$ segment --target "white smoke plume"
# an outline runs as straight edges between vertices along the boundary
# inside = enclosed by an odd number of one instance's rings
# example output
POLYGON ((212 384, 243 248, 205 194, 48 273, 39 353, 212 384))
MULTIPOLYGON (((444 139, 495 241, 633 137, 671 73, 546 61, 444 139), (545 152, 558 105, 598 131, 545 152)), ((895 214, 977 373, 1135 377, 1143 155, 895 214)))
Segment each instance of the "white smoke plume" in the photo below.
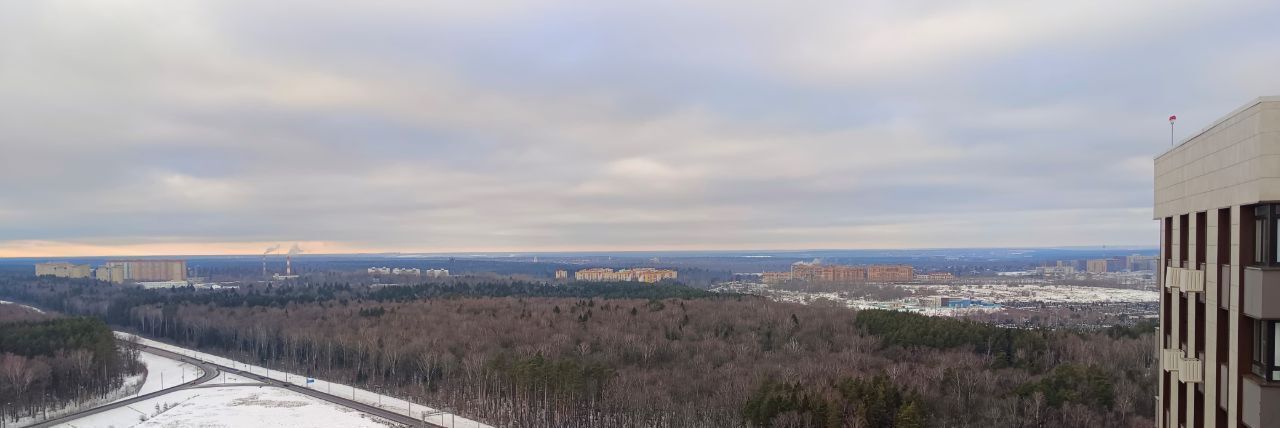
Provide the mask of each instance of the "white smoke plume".
POLYGON ((296 243, 291 246, 291 247, 288 252, 288 255, 295 255, 300 254, 304 252, 303 248, 302 250, 296 243))

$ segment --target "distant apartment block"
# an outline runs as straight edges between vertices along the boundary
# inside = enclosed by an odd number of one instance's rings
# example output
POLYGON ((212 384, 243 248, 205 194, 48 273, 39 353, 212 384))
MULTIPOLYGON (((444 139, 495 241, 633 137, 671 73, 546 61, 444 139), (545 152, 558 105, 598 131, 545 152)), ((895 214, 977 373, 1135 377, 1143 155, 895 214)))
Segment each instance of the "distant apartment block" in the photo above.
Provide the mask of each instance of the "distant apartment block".
POLYGON ((954 275, 949 272, 931 272, 917 275, 916 278, 917 280, 926 281, 949 281, 954 279, 954 275))
POLYGON ((801 263, 792 264, 791 278, 805 281, 816 282, 862 282, 867 280, 867 268, 843 265, 837 265, 801 263))
POLYGON ((128 281, 137 282, 185 281, 187 277, 187 268, 185 260, 121 260, 117 261, 109 261, 95 270, 95 277, 100 280, 116 283, 123 283, 128 281))
POLYGON ((38 276, 48 276, 70 278, 90 278, 91 270, 89 265, 78 265, 65 262, 47 262, 45 263, 39 263, 35 264, 35 274, 38 276))
POLYGON ((1047 277, 1063 277, 1073 275, 1077 272, 1074 266, 1063 265, 1061 261, 1057 266, 1049 266, 1037 268, 1037 273, 1047 277))
POLYGON ((1280 159, 1280 97, 1266 97, 1247 104, 1155 159, 1154 218, 1160 223, 1160 326, 1157 346, 1160 360, 1157 421, 1159 427, 1280 427, 1280 329, 1280 159))
POLYGON ((366 271, 372 275, 399 275, 418 276, 422 275, 422 270, 418 268, 400 268, 378 267, 370 267, 366 271))
POLYGON ((870 282, 906 282, 911 281, 914 277, 914 270, 912 266, 906 265, 872 265, 867 267, 867 280, 870 282))
POLYGON ((763 283, 774 284, 794 280, 814 282, 858 283, 865 282, 908 282, 915 279, 914 268, 908 265, 884 265, 856 266, 799 262, 793 264, 790 272, 763 272, 761 277, 763 283))
POLYGON ((427 269, 422 271, 422 275, 424 276, 433 278, 448 277, 450 276, 450 271, 446 269, 427 269))
POLYGON ((1126 269, 1130 271, 1153 271, 1157 269, 1159 256, 1144 256, 1135 254, 1125 258, 1126 269))
POLYGON ((1087 273, 1104 273, 1108 272, 1109 265, 1108 260, 1104 259, 1095 259, 1087 261, 1087 273))
POLYGON ((791 280, 792 278, 791 272, 763 272, 761 275, 762 282, 766 284, 780 284, 791 280))
POLYGON ((592 281, 596 282, 609 281, 628 281, 652 283, 658 282, 665 279, 676 279, 678 274, 675 270, 647 268, 622 269, 615 271, 609 268, 589 268, 576 271, 574 275, 575 279, 581 281, 592 281))
POLYGON ((568 276, 568 271, 563 269, 559 269, 555 271, 555 279, 560 280, 564 280, 568 279, 569 275, 568 276))

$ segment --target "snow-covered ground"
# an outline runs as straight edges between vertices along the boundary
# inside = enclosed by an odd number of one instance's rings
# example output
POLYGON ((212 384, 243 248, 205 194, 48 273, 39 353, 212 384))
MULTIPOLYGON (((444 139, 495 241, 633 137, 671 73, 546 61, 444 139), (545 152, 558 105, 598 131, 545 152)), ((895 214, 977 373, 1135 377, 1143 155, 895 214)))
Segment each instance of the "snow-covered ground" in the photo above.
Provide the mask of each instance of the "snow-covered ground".
POLYGON ((0 304, 8 304, 20 306, 31 310, 38 313, 44 314, 44 311, 34 307, 13 302, 8 301, 0 300, 0 304))
POLYGON ((58 426, 67 428, 82 427, 282 427, 294 428, 317 427, 399 427, 403 425, 335 404, 277 387, 263 386, 227 386, 219 387, 185 389, 130 405, 75 420, 58 426))
POLYGON ((148 374, 144 383, 136 395, 143 395, 181 384, 199 378, 205 372, 200 367, 179 361, 145 352, 139 352, 139 359, 147 366, 148 374))
MULTIPOLYGON (((1149 303, 1158 301, 1159 295, 1157 291, 1068 285, 1040 284, 953 284, 947 285, 903 284, 897 286, 918 296, 939 296, 965 298, 1004 306, 1034 303, 1058 304, 1125 303, 1149 303)), ((757 283, 733 282, 718 285, 713 291, 718 290, 754 294, 778 301, 808 304, 820 301, 834 302, 858 309, 897 309, 933 315, 953 316, 969 313, 999 311, 1000 307, 943 308, 929 307, 918 297, 912 297, 890 300, 877 300, 849 297, 845 293, 831 292, 809 292, 784 290, 757 283)))
MULTIPOLYGON (((163 343, 137 336, 140 343, 191 357, 203 361, 247 371, 254 374, 261 374, 275 380, 282 381, 320 391, 412 417, 413 418, 452 427, 465 428, 480 428, 489 426, 482 423, 427 407, 419 403, 411 403, 402 399, 384 395, 343 384, 316 379, 309 385, 306 377, 242 363, 218 356, 163 343)), ((116 332, 117 336, 126 339, 134 336, 128 333, 116 332)))
POLYGON ((56 410, 43 413, 37 418, 27 417, 21 418, 16 422, 10 422, 4 427, 20 428, 80 411, 106 405, 127 399, 136 396, 133 392, 139 388, 139 384, 143 382, 143 375, 139 375, 127 377, 122 387, 108 394, 107 396, 88 400, 79 404, 72 404, 56 410))
POLYGON ((1116 288, 1092 287, 1071 285, 1031 284, 1017 285, 999 284, 967 285, 901 285, 902 288, 915 291, 925 291, 939 295, 972 298, 1000 304, 1031 302, 1058 303, 1108 303, 1157 302, 1160 296, 1157 291, 1116 288))

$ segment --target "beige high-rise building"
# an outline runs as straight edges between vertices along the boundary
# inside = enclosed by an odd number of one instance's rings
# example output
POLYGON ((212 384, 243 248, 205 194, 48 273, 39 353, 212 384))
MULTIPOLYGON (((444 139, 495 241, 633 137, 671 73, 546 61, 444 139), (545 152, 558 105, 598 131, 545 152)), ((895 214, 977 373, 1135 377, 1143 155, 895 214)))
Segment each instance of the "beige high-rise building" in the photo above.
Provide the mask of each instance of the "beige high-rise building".
POLYGON ((792 269, 790 278, 814 282, 863 282, 867 280, 867 268, 844 265, 838 265, 802 263, 797 263, 792 265, 792 269))
POLYGON ((1108 272, 1108 260, 1104 259, 1094 259, 1092 260, 1088 260, 1086 263, 1087 272, 1092 273, 1104 273, 1108 272))
POLYGON ((148 282, 153 281, 186 281, 186 260, 123 260, 121 261, 109 261, 99 268, 96 277, 100 280, 121 283, 128 281, 148 282))
POLYGON ((1280 97, 1265 97, 1250 102, 1155 159, 1155 197, 1154 218, 1160 222, 1160 329, 1157 343, 1160 360, 1157 419, 1159 427, 1280 427, 1280 327, 1280 235, 1280 101, 1280 97))
POLYGON ((622 269, 615 271, 610 268, 590 268, 577 271, 574 276, 577 281, 633 281, 651 283, 655 283, 665 279, 677 279, 678 272, 674 270, 647 268, 622 269))
POLYGON ((872 265, 867 267, 867 280, 871 282, 907 282, 914 279, 914 270, 912 266, 906 265, 872 265))
POLYGON ((78 265, 66 262, 47 262, 45 263, 39 263, 35 264, 35 272, 36 276, 49 276, 71 278, 86 278, 90 277, 90 265, 78 265))

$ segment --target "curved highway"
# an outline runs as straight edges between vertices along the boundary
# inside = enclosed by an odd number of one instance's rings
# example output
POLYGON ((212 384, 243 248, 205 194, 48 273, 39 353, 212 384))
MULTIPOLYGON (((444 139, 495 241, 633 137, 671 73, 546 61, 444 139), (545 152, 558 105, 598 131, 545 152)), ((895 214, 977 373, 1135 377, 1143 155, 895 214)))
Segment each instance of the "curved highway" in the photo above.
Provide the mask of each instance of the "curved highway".
MULTIPOLYGON (((257 380, 268 386, 277 387, 286 389, 349 408, 408 426, 416 426, 446 428, 446 426, 415 419, 409 416, 345 398, 336 395, 332 395, 313 389, 305 388, 261 375, 242 370, 197 360, 164 350, 140 344, 136 344, 145 351, 155 353, 165 356, 175 356, 182 361, 190 362, 195 361, 201 365, 211 367, 213 375, 201 381, 211 379, 217 375, 219 371, 238 375, 244 378, 257 380)), ((197 388, 203 386, 191 385, 185 385, 181 388, 197 388)), ((161 392, 170 392, 177 389, 169 389, 161 392)), ((255 386, 262 386, 255 384, 251 384, 255 386)), ((235 386, 229 384, 225 386, 235 386)))

